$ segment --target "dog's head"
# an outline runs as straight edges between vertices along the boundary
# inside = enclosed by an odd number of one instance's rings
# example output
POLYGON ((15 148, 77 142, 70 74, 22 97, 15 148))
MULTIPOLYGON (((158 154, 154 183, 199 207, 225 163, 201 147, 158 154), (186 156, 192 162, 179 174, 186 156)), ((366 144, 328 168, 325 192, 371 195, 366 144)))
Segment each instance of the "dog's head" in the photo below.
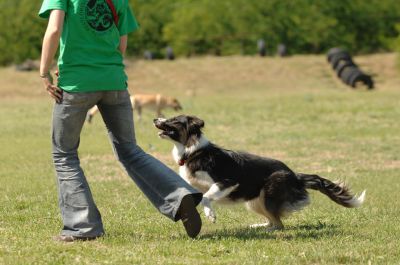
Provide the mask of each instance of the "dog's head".
POLYGON ((182 107, 178 100, 176 98, 172 98, 169 103, 172 108, 176 111, 182 110, 182 107))
POLYGON ((174 142, 179 143, 185 146, 189 146, 200 139, 202 132, 201 130, 204 126, 204 121, 194 116, 180 115, 169 119, 159 118, 153 121, 156 128, 160 129, 159 136, 160 138, 170 140, 174 142))

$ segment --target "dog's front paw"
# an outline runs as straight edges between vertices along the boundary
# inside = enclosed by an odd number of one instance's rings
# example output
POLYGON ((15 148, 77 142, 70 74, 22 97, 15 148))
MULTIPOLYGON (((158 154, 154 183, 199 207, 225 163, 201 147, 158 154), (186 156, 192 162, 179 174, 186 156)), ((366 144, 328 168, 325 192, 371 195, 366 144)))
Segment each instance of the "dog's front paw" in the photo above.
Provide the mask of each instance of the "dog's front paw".
POLYGON ((204 207, 204 211, 205 215, 211 222, 215 223, 216 221, 216 215, 213 209, 212 209, 210 200, 206 197, 203 197, 202 202, 201 202, 204 207))
POLYGON ((216 221, 216 215, 212 208, 208 207, 205 206, 204 209, 205 216, 213 223, 217 222, 216 221))

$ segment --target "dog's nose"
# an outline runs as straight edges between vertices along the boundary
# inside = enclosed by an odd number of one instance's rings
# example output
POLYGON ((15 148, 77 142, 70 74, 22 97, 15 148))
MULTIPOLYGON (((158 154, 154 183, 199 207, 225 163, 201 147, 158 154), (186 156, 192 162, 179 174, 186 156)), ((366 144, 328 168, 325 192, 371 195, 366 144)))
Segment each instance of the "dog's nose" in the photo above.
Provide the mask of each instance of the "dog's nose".
POLYGON ((153 119, 153 123, 156 123, 158 120, 159 119, 153 119))

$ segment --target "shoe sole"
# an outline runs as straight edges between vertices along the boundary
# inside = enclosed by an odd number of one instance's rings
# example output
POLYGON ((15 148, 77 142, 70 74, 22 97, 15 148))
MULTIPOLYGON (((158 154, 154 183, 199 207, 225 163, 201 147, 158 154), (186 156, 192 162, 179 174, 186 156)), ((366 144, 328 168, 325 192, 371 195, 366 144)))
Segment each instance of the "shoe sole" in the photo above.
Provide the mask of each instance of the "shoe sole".
POLYGON ((200 216, 197 210, 194 202, 192 197, 190 195, 186 196, 182 199, 181 204, 179 210, 180 217, 187 234, 189 237, 194 238, 199 234, 201 229, 202 223, 200 216))

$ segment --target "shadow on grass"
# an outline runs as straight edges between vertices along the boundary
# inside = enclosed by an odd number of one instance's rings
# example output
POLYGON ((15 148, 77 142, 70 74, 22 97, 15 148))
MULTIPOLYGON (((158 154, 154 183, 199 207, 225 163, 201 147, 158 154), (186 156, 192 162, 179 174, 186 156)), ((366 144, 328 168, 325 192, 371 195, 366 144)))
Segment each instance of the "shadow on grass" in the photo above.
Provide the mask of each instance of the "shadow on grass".
POLYGON ((299 240, 311 238, 312 239, 318 239, 329 238, 336 235, 340 233, 340 230, 338 230, 338 225, 318 223, 318 224, 305 225, 295 226, 288 226, 283 230, 270 232, 263 228, 262 227, 256 228, 243 227, 230 229, 218 230, 211 232, 203 234, 199 237, 199 240, 205 240, 236 239, 242 240, 259 239, 284 240, 299 240))

